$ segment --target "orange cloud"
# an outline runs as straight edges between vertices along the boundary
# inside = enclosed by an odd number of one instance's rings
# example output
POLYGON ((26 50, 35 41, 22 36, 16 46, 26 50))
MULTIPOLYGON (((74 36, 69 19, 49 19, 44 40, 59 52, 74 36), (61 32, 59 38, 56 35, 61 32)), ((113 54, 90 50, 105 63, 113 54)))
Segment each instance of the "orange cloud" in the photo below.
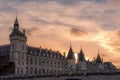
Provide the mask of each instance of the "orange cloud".
MULTIPOLYGON (((83 48, 86 56, 92 59, 98 54, 98 48, 100 48, 101 54, 105 59, 103 60, 108 61, 110 60, 114 63, 119 67, 119 63, 117 61, 116 56, 120 56, 118 53, 120 52, 119 41, 120 41, 119 34, 120 34, 119 29, 119 22, 120 20, 119 15, 120 11, 119 9, 120 5, 110 5, 109 7, 109 2, 107 2, 108 4, 96 2, 92 1, 84 0, 80 2, 79 0, 77 1, 66 2, 54 1, 47 1, 43 0, 37 1, 30 0, 20 1, 7 1, 1 0, 3 1, 0 1, 0 29, 1 35, 0 42, 1 46, 3 44, 9 43, 9 39, 8 37, 11 31, 8 29, 13 27, 14 20, 16 15, 15 14, 17 10, 18 12, 18 19, 20 24, 20 28, 24 29, 25 28, 28 35, 28 44, 30 45, 37 46, 37 47, 41 46, 45 48, 51 48, 55 50, 60 50, 62 53, 63 51, 67 52, 69 47, 69 44, 72 43, 73 49, 75 53, 79 52, 81 47, 79 46, 83 45, 83 48), (116 59, 112 60, 113 56, 116 59)), ((116 3, 119 4, 119 1, 116 3)))

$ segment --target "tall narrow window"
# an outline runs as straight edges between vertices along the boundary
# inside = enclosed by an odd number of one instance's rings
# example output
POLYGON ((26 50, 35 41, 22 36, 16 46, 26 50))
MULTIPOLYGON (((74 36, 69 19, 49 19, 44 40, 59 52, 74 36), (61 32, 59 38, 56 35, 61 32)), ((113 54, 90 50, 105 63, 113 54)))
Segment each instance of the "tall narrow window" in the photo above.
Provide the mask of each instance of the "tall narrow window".
POLYGON ((33 59, 30 59, 30 63, 32 66, 33 60, 33 59))
POLYGON ((28 75, 28 67, 26 67, 26 71, 28 75))
POLYGON ((24 50, 24 45, 22 45, 22 50, 24 50))
POLYGON ((19 67, 17 71, 19 74, 19 67))
POLYGON ((21 68, 21 73, 23 73, 23 68, 21 68))
POLYGON ((35 74, 37 74, 37 68, 35 68, 35 74))
POLYGON ((39 65, 41 65, 41 60, 39 60, 39 65))
POLYGON ((35 65, 37 65, 37 59, 35 59, 35 65))
POLYGON ((41 69, 39 67, 39 73, 41 73, 41 69))
POLYGON ((31 66, 30 71, 31 75, 33 72, 33 68, 31 66))
POLYGON ((12 49, 14 49, 14 43, 12 46, 12 49))

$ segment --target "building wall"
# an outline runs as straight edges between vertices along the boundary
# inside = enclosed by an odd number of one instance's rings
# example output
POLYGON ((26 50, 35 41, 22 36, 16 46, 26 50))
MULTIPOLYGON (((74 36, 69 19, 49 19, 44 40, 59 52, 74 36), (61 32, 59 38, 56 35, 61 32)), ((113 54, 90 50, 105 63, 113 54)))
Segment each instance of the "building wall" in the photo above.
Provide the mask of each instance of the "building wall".
POLYGON ((66 68, 67 72, 75 72, 76 70, 76 64, 74 59, 68 59, 67 62, 67 66, 66 64, 67 70, 66 68))
POLYGON ((26 74, 26 55, 27 51, 26 40, 22 37, 16 36, 12 36, 14 37, 10 37, 10 57, 9 61, 12 62, 16 63, 15 64, 15 74, 17 75, 22 74, 26 74))
POLYGON ((26 70, 27 74, 39 74, 43 75, 46 74, 44 75, 50 74, 54 74, 52 73, 57 74, 64 73, 66 68, 66 61, 64 60, 51 58, 43 57, 39 56, 27 55, 27 68, 26 66, 27 72, 26 70))

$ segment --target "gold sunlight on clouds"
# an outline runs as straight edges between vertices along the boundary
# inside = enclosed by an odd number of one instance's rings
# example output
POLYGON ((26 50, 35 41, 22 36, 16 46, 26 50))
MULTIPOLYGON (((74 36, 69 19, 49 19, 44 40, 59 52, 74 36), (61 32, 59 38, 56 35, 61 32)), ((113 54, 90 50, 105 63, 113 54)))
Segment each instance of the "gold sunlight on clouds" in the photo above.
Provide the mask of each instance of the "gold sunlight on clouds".
MULTIPOLYGON (((109 55, 109 59, 107 56, 104 60, 112 60, 114 64, 115 64, 119 67, 118 63, 120 63, 120 61, 118 62, 115 61, 116 55, 119 56, 120 51, 119 48, 120 48, 119 43, 120 39, 118 34, 117 36, 117 33, 120 27, 120 22, 119 24, 120 19, 119 17, 120 11, 119 6, 120 8, 120 1, 118 0, 107 0, 107 4, 103 2, 104 3, 95 2, 94 1, 83 0, 74 4, 66 4, 60 3, 54 0, 54 1, 41 2, 41 0, 37 2, 37 1, 20 2, 16 1, 15 2, 2 0, 1 2, 0 0, 0 32, 1 32, 0 36, 1 36, 0 40, 0 44, 4 44, 9 43, 9 41, 8 37, 10 32, 9 27, 10 29, 13 25, 14 20, 16 15, 15 14, 17 10, 18 14, 18 18, 20 25, 20 27, 26 29, 28 32, 28 44, 34 46, 39 47, 39 46, 50 49, 56 50, 60 50, 61 53, 65 52, 67 53, 69 48, 69 44, 71 43, 73 44, 73 48, 75 53, 78 53, 80 49, 80 45, 82 44, 85 48, 86 59, 96 57, 98 48, 99 46, 101 50, 101 54, 107 53, 105 54, 109 55), (114 57, 114 60, 111 58, 114 57), (4 8, 1 7, 5 6, 4 7, 4 8), (115 5, 112 4, 117 4, 115 5), (16 7, 13 6, 18 6, 16 7)), ((76 54, 74 55, 77 56, 76 54)))

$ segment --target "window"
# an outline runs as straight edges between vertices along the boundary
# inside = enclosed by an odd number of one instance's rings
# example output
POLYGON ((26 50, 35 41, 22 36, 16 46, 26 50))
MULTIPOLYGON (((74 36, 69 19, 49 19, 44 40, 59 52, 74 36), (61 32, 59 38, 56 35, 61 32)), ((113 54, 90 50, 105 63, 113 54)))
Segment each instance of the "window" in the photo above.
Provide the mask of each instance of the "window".
POLYGON ((19 74, 19 67, 17 71, 19 74))
POLYGON ((28 67, 26 67, 26 71, 28 75, 28 67))
POLYGON ((23 73, 23 68, 21 68, 21 73, 23 73))
POLYGON ((37 72, 37 68, 35 68, 35 75, 37 72))
POLYGON ((12 46, 12 49, 14 49, 14 43, 12 46))
POLYGON ((28 64, 28 57, 26 60, 26 64, 28 64))
POLYGON ((45 69, 43 69, 43 73, 45 73, 45 69))
POLYGON ((39 67, 39 73, 41 73, 41 69, 39 67))
POLYGON ((32 74, 33 70, 32 66, 30 69, 30 73, 32 74))
POLYGON ((22 61, 22 65, 24 65, 24 61, 22 61))
POLYGON ((39 60, 39 65, 41 65, 41 60, 39 60))
POLYGON ((20 61, 18 61, 18 65, 20 65, 20 61))
POLYGON ((37 65, 37 59, 35 59, 35 65, 37 65))
POLYGON ((24 45, 22 45, 22 50, 24 50, 24 45))
POLYGON ((33 62, 33 59, 30 59, 30 63, 32 66, 33 62))

